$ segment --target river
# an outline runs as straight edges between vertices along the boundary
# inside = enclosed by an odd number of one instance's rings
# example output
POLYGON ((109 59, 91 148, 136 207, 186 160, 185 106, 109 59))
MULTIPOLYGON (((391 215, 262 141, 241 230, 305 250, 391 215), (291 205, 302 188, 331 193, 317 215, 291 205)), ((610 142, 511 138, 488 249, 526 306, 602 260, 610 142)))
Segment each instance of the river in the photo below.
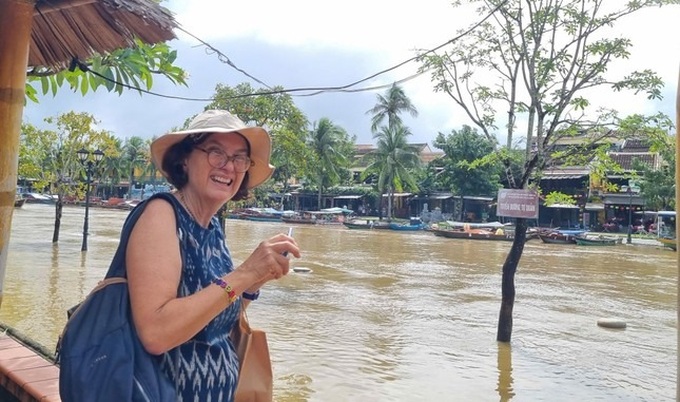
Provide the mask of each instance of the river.
MULTIPOLYGON (((511 243, 439 238, 428 232, 367 231, 350 230, 343 227, 296 225, 294 233, 304 255, 292 261, 293 266, 312 269, 310 273, 291 272, 286 278, 266 285, 259 300, 249 308, 251 325, 267 330, 275 376, 275 400, 281 402, 318 401, 563 401, 586 400, 627 401, 672 401, 675 397, 676 361, 676 255, 672 251, 650 246, 620 245, 613 247, 592 247, 551 245, 529 240, 516 275, 516 297, 512 343, 508 345, 495 342, 500 298, 501 267, 511 243), (604 329, 595 325, 601 317, 617 317, 629 323, 625 330, 604 329)), ((59 245, 51 245, 55 206, 28 204, 14 212, 0 319, 52 350, 65 323, 65 310, 80 301, 103 276, 115 250, 126 211, 90 208, 89 252, 80 253, 84 208, 65 206, 59 245)), ((236 261, 243 261, 262 239, 288 230, 283 223, 227 220, 227 242, 236 261)))

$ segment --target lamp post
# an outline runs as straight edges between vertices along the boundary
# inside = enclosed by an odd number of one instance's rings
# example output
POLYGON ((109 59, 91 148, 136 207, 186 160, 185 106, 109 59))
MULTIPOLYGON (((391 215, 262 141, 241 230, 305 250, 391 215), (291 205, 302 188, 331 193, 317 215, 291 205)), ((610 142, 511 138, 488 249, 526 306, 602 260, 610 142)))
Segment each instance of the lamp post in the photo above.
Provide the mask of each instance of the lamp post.
POLYGON ((629 222, 627 234, 627 244, 631 244, 632 240, 631 238, 632 232, 632 197, 633 193, 631 188, 630 185, 627 189, 627 192, 629 196, 629 222))
POLYGON ((98 149, 93 152, 91 152, 83 148, 77 152, 80 163, 85 167, 86 173, 86 190, 85 211, 85 215, 83 229, 83 237, 81 251, 87 251, 88 249, 87 240, 89 224, 89 201, 91 184, 91 180, 94 168, 100 163, 104 155, 102 151, 98 149), (94 163, 89 157, 91 153, 94 157, 94 163))

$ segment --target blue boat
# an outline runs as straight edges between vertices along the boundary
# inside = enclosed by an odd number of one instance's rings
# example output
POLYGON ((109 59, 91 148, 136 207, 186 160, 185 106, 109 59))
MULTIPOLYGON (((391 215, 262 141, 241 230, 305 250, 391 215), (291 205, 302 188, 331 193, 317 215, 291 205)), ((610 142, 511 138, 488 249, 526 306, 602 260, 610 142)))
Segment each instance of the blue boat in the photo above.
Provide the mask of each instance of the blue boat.
POLYGON ((424 230, 426 226, 421 219, 416 217, 410 219, 409 223, 393 223, 393 222, 388 225, 391 230, 406 231, 415 231, 424 230))

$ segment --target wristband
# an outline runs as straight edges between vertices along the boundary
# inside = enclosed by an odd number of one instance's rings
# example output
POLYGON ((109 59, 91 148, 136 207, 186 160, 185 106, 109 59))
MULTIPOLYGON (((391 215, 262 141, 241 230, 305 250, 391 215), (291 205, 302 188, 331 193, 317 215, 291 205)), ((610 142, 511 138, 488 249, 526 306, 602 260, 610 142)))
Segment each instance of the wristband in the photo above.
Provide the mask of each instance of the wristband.
POLYGON ((227 298, 230 303, 233 303, 237 298, 237 297, 233 289, 224 280, 220 278, 213 279, 213 283, 220 287, 224 290, 227 295, 227 298))
POLYGON ((251 293, 243 292, 242 295, 243 298, 249 300, 253 301, 258 299, 260 295, 260 290, 255 291, 257 292, 251 293))

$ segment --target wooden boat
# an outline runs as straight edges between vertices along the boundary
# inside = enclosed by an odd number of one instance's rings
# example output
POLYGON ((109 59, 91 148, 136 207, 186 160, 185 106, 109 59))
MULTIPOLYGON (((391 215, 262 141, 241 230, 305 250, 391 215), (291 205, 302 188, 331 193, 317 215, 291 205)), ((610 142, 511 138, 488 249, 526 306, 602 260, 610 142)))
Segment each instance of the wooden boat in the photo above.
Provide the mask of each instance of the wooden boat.
POLYGON ((389 223, 389 229, 393 230, 404 231, 418 231, 422 230, 427 226, 418 218, 411 218, 408 223, 389 223))
POLYGON ((620 237, 599 235, 585 234, 575 236, 576 244, 584 246, 615 246, 613 245, 621 244, 623 239, 620 237))
POLYGON ((344 226, 350 229, 370 230, 374 229, 379 230, 389 229, 389 223, 382 221, 374 220, 358 219, 354 219, 350 221, 343 222, 344 226))
POLYGON ((282 212, 271 208, 248 208, 241 211, 240 215, 240 219, 263 222, 280 222, 281 218, 282 212))
POLYGON ((544 243, 553 244, 576 244, 575 236, 567 234, 562 234, 558 232, 551 232, 547 233, 539 233, 538 236, 544 243))
POLYGON ((514 241, 514 233, 505 231, 499 232, 482 229, 472 229, 467 231, 459 229, 441 229, 434 227, 429 229, 436 236, 451 238, 461 239, 484 240, 507 241, 514 241))
POLYGON ((293 224, 315 224, 316 220, 315 216, 307 212, 298 212, 286 211, 282 214, 281 219, 284 223, 293 224))
POLYGON ((19 208, 23 206, 26 201, 26 199, 22 198, 22 197, 18 195, 15 197, 14 206, 14 207, 19 208))
POLYGON ((661 237, 657 239, 660 243, 662 243, 665 248, 668 248, 677 251, 677 239, 673 238, 661 237))
POLYGON ((585 233, 585 230, 557 230, 543 230, 538 233, 538 237, 545 243, 552 244, 576 244, 576 240, 575 237, 584 233, 585 233))

